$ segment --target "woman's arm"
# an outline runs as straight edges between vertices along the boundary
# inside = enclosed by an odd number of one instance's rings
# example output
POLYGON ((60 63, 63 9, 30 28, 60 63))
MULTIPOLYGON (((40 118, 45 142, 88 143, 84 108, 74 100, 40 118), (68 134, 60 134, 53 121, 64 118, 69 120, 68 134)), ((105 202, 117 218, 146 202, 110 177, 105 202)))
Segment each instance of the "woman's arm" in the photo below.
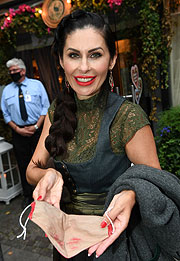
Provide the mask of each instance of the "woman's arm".
POLYGON ((152 131, 149 125, 146 125, 135 133, 135 134, 132 138, 125 146, 126 153, 130 161, 136 165, 137 164, 141 164, 150 166, 156 168, 161 169, 159 161, 157 154, 156 147, 152 131))
POLYGON ((42 166, 46 166, 47 163, 50 156, 48 152, 45 147, 45 140, 46 138, 49 134, 49 129, 51 125, 48 115, 47 115, 45 119, 43 129, 38 143, 34 153, 30 162, 27 168, 26 174, 27 180, 30 184, 35 185, 39 182, 39 180, 43 177, 47 170, 39 168, 35 163, 41 162, 42 166))
POLYGON ((49 153, 48 152, 45 147, 45 140, 49 133, 49 129, 51 125, 48 115, 47 115, 45 119, 45 120, 42 133, 38 143, 36 149, 30 162, 27 169, 26 174, 28 182, 31 184, 37 185, 33 193, 33 197, 36 201, 38 199, 43 200, 56 207, 59 208, 59 204, 61 196, 62 191, 63 183, 62 175, 59 172, 52 168, 44 169, 40 168, 36 163, 40 162, 45 167, 50 157, 49 153))

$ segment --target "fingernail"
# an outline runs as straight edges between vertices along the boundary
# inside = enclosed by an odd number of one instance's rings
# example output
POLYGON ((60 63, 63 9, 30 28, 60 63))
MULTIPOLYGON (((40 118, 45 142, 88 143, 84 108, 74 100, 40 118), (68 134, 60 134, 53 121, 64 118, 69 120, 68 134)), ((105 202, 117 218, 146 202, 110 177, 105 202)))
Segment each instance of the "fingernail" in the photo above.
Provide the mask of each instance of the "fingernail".
POLYGON ((42 196, 40 196, 36 199, 39 200, 43 199, 42 198, 42 196))
POLYGON ((96 259, 97 258, 100 256, 96 255, 96 259))
POLYGON ((111 236, 112 234, 112 227, 111 223, 108 227, 108 235, 111 236))
POLYGON ((88 257, 90 257, 92 255, 88 253, 88 257))
POLYGON ((101 228, 103 228, 107 226, 107 222, 106 221, 102 221, 101 226, 101 228))
POLYGON ((46 233, 45 232, 45 237, 48 237, 46 233))

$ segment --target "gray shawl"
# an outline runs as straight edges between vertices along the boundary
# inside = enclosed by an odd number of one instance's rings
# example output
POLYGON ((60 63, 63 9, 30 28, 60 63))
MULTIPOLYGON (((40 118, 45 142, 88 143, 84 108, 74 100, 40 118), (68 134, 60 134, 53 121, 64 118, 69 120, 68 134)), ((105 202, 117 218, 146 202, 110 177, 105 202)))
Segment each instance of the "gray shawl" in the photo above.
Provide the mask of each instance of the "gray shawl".
POLYGON ((107 260, 114 261, 169 261, 175 258, 180 260, 180 180, 175 176, 169 172, 142 165, 136 165, 131 167, 120 176, 113 184, 109 192, 106 200, 105 209, 108 207, 114 195, 124 190, 133 190, 136 194, 136 204, 133 209, 129 223, 127 228, 111 246, 105 251, 103 255, 97 259, 101 261, 107 260))

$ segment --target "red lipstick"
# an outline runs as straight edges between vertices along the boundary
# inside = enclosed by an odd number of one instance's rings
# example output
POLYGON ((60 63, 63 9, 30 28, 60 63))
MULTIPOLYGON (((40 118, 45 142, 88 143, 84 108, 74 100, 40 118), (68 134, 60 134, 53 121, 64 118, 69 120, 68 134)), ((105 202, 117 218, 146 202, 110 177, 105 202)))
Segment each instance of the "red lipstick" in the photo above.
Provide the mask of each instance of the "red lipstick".
POLYGON ((77 76, 75 77, 74 77, 77 84, 81 86, 86 86, 90 85, 95 81, 96 77, 97 76, 77 76))

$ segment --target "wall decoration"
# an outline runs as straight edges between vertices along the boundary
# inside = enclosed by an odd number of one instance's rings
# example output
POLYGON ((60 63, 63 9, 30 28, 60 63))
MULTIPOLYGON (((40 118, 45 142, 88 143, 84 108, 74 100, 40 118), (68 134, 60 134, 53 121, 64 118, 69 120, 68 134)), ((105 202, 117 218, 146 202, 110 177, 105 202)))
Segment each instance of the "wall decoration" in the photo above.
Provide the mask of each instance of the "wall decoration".
POLYGON ((71 4, 66 1, 60 0, 45 0, 43 5, 42 8, 42 18, 44 22, 48 27, 52 28, 56 28, 61 19, 66 15, 70 13, 71 5, 71 4))
POLYGON ((139 104, 142 93, 143 86, 142 79, 143 78, 139 77, 139 70, 137 65, 133 65, 131 68, 131 79, 133 84, 132 85, 132 90, 133 102, 137 104, 139 104))

